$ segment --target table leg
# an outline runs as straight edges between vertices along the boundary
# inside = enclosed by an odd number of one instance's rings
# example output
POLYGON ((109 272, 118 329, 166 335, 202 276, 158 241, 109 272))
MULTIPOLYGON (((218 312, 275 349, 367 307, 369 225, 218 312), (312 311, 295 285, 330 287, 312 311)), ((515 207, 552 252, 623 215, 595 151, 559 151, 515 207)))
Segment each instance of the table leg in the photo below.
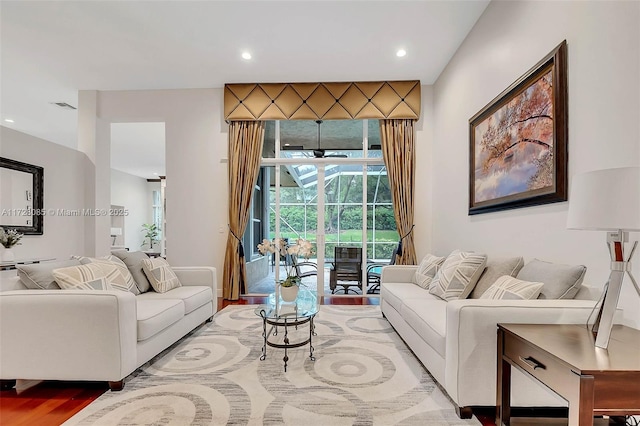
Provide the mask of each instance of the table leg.
POLYGON ((267 325, 266 318, 263 314, 262 319, 263 317, 263 331, 262 335, 263 339, 262 356, 261 354, 260 359, 262 361, 266 359, 267 336, 266 325, 267 325))
POLYGON ((285 317, 284 322, 284 340, 283 338, 284 344, 284 355, 283 359, 284 363, 284 370, 286 373, 287 369, 287 363, 289 359, 287 351, 288 351, 289 342, 288 333, 287 320, 285 317))
POLYGON ((504 345, 504 333, 500 328, 498 331, 497 358, 496 410, 496 425, 501 426, 510 424, 510 399, 511 377, 511 365, 503 359, 504 345))
POLYGON ((569 425, 588 426, 593 426, 594 394, 594 377, 589 375, 581 375, 579 381, 579 401, 570 401, 569 406, 569 425))
POLYGON ((309 339, 310 353, 309 358, 313 361, 315 361, 315 357, 313 356, 314 348, 312 342, 312 337, 315 333, 314 332, 314 319, 312 316, 309 323, 309 339))

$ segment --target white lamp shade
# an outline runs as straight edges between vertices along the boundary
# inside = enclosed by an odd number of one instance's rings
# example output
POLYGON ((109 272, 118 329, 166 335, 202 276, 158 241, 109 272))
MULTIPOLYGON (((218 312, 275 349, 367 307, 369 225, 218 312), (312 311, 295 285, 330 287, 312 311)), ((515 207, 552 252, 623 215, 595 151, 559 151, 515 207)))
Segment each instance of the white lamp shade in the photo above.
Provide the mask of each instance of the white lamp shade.
POLYGON ((569 199, 569 207, 567 225, 569 229, 640 231, 640 167, 626 167, 600 170, 579 174, 573 177, 569 199))
POLYGON ((122 235, 122 228, 114 227, 112 227, 111 230, 111 235, 113 236, 117 236, 122 235))

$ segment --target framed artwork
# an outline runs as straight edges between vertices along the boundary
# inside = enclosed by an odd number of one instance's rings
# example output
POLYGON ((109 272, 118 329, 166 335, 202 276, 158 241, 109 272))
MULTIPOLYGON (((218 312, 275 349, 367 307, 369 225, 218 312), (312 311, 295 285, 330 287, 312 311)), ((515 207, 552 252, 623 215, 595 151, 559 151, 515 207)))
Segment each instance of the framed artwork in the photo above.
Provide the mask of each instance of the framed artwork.
POLYGON ((566 66, 567 48, 565 40, 560 45, 469 120, 470 130, 469 211, 470 215, 563 201, 567 201, 567 142, 567 77, 566 66))

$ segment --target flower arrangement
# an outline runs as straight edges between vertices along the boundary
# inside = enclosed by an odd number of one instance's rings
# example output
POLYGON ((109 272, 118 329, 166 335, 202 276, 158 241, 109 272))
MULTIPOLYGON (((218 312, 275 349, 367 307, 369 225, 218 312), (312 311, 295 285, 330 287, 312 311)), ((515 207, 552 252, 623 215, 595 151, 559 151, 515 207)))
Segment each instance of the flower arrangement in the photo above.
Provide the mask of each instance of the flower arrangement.
POLYGON ((24 234, 19 233, 14 229, 10 229, 6 230, 0 226, 0 244, 6 248, 10 248, 16 245, 21 245, 20 241, 24 234))
POLYGON ((277 253, 281 256, 291 255, 291 264, 286 266, 287 278, 280 284, 284 287, 300 286, 301 280, 297 273, 297 261, 298 257, 303 257, 306 261, 313 253, 313 247, 310 241, 302 239, 297 239, 295 244, 291 245, 287 244, 287 241, 283 239, 276 239, 273 243, 265 238, 257 247, 261 254, 272 253, 277 253))

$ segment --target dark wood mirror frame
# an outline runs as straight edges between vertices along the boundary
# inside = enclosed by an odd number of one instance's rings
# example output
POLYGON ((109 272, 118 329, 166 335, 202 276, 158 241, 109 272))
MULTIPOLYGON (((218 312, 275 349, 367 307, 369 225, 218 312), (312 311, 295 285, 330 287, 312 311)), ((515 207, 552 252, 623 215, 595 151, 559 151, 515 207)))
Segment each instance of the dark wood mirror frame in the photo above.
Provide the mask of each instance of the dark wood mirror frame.
POLYGON ((43 189, 44 171, 43 167, 33 165, 5 158, 0 157, 0 168, 5 168, 22 172, 33 174, 33 210, 31 226, 23 226, 5 225, 1 223, 2 219, 0 217, 0 226, 14 229, 19 232, 26 235, 43 235, 43 222, 44 216, 43 189))

